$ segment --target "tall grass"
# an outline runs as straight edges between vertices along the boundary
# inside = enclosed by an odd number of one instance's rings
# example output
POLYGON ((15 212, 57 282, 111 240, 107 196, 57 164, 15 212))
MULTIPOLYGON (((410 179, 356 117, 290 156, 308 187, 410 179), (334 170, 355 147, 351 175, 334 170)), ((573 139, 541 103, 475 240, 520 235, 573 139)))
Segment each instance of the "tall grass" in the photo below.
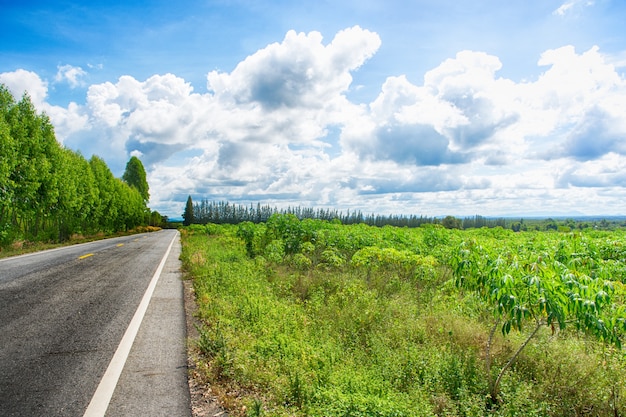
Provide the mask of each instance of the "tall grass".
MULTIPOLYGON (((237 226, 196 227, 183 232, 182 261, 194 283, 198 305, 199 335, 196 345, 201 354, 206 375, 232 415, 299 416, 517 416, 624 415, 626 370, 623 356, 576 333, 555 335, 542 331, 502 381, 500 404, 494 407, 487 398, 489 390, 484 363, 484 349, 491 325, 478 298, 460 293, 453 283, 445 261, 460 232, 428 228, 414 230, 321 224, 297 232, 300 242, 290 241, 288 248, 283 237, 270 233, 271 224, 249 226, 244 235, 237 226)), ((508 338, 496 337, 493 361, 502 365, 523 335, 511 334, 508 338)))

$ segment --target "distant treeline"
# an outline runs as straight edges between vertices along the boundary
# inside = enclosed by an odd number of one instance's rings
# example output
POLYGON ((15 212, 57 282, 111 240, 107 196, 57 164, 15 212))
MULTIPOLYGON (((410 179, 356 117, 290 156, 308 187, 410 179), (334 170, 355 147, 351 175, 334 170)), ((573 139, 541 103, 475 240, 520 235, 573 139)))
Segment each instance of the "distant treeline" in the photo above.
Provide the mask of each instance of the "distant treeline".
POLYGON ((273 214, 290 214, 295 216, 299 219, 316 219, 330 221, 336 221, 346 225, 360 223, 381 227, 387 225, 399 227, 419 227, 424 224, 438 224, 449 229, 493 228, 498 227, 511 229, 517 232, 535 230, 564 232, 591 228, 602 230, 621 228, 626 227, 626 220, 622 218, 607 219, 599 218, 576 219, 568 218, 555 219, 551 218, 505 218, 501 217, 493 218, 478 215, 461 218, 452 216, 434 217, 411 215, 388 215, 364 214, 360 211, 348 211, 344 212, 340 210, 294 206, 281 209, 260 203, 247 205, 236 204, 225 201, 210 201, 206 199, 194 203, 190 195, 183 216, 185 224, 236 224, 246 221, 257 223, 266 222, 273 214))
MULTIPOLYGON (((52 124, 46 114, 38 114, 29 96, 25 94, 17 103, 5 85, 0 84, 0 247, 19 240, 36 241, 62 241, 75 234, 122 231, 150 223, 161 223, 164 219, 157 213, 151 213, 147 206, 147 190, 115 177, 102 159, 96 156, 86 160, 81 154, 61 146, 56 139, 52 124)), ((138 160, 133 160, 126 168, 132 167, 129 178, 138 178, 136 169, 138 160)), ((145 176, 143 166, 138 166, 145 176)))
POLYGON ((315 219, 339 222, 343 224, 355 224, 362 223, 374 226, 418 227, 424 224, 440 224, 448 228, 457 228, 506 227, 506 221, 502 218, 492 219, 483 217, 478 215, 461 219, 449 216, 443 218, 412 215, 386 215, 364 214, 360 211, 341 211, 334 209, 327 209, 295 206, 281 209, 267 205, 256 204, 246 205, 235 204, 224 201, 219 202, 204 200, 194 203, 189 196, 186 210, 183 216, 186 224, 205 224, 209 223, 220 224, 236 224, 246 221, 257 223, 266 222, 273 214, 291 214, 300 219, 315 219))

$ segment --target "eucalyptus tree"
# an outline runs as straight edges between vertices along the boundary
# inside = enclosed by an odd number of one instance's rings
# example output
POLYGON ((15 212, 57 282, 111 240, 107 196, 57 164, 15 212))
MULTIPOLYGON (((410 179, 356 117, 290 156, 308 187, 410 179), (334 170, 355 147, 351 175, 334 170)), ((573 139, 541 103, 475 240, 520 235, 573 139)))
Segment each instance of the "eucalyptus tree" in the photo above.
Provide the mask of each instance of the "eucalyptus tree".
POLYGON ((103 159, 95 155, 90 158, 89 163, 94 179, 96 191, 96 197, 93 209, 93 216, 96 227, 103 231, 108 232, 115 230, 115 221, 118 215, 118 207, 115 196, 116 190, 116 179, 103 159))
POLYGON ((126 166, 122 179, 129 185, 137 189, 146 204, 149 200, 149 186, 146 177, 146 173, 143 164, 136 156, 132 156, 126 166))
POLYGON ((95 208, 98 197, 98 190, 96 185, 95 176, 88 161, 80 154, 68 149, 62 149, 60 153, 58 176, 60 195, 56 214, 57 226, 60 240, 64 240, 74 233, 83 233, 89 231, 100 231, 95 214, 95 208))
POLYGON ((45 114, 38 115, 33 104, 28 95, 24 94, 21 100, 8 110, 8 122, 15 147, 15 162, 10 176, 14 191, 12 202, 14 208, 12 221, 24 231, 25 237, 36 238, 49 219, 50 212, 58 200, 59 192, 54 169, 60 147, 56 140, 51 122, 45 114))
POLYGON ((146 206, 149 195, 145 171, 139 158, 132 157, 127 165, 124 180, 115 178, 104 161, 95 155, 88 162, 81 154, 63 147, 56 139, 53 127, 48 116, 37 112, 27 92, 17 102, 5 85, 0 84, 0 244, 7 244, 16 239, 35 240, 62 240, 74 233, 106 231, 111 232, 127 229, 150 222, 150 212, 146 206))
MULTIPOLYGON (((15 159, 15 150, 13 141, 10 132, 9 126, 2 114, 0 114, 0 245, 9 238, 11 233, 10 212, 14 186, 11 176, 15 159)), ((0 89, 0 96, 2 92, 0 89)))

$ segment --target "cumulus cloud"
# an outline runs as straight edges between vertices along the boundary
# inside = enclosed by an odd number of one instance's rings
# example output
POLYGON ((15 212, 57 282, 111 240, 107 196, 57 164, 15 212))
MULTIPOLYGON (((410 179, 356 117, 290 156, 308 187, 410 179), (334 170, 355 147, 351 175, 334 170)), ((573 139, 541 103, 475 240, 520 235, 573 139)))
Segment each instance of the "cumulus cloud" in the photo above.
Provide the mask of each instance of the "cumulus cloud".
MULTIPOLYGON (((533 81, 517 82, 498 76, 503 64, 498 57, 477 51, 461 51, 428 72, 418 84, 401 74, 388 76, 372 103, 354 103, 347 98, 353 75, 381 46, 379 35, 356 26, 337 33, 328 44, 319 32, 301 33, 289 31, 281 42, 273 43, 244 59, 230 72, 211 71, 207 75, 207 91, 197 93, 189 82, 173 74, 154 75, 142 81, 126 75, 115 81, 92 85, 88 87, 85 104, 70 103, 66 108, 47 105, 47 84, 37 74, 21 70, 0 75, 11 91, 28 90, 38 108, 50 114, 60 140, 68 146, 103 156, 112 168, 120 173, 130 155, 140 155, 147 168, 153 207, 163 211, 182 206, 187 196, 245 201, 254 200, 389 211, 402 211, 407 200, 429 207, 451 207, 488 214, 489 209, 519 209, 519 197, 537 203, 549 193, 622 186, 626 155, 626 81, 615 69, 614 64, 595 47, 581 53, 568 46, 543 52, 537 63, 543 72, 533 81)), ((70 67, 62 75, 70 83, 70 67)))
MULTIPOLYGON (((199 94, 194 94, 191 85, 182 79, 171 74, 153 76, 142 82, 130 76, 121 76, 115 84, 110 82, 90 86, 87 92, 85 111, 90 115, 91 136, 98 136, 97 142, 106 144, 120 158, 133 152, 141 152, 145 164, 153 164, 166 159, 177 150, 184 150, 198 138, 193 130, 203 115, 204 100, 199 94)), ((72 140, 80 141, 81 137, 74 135, 72 140)))
POLYGON ((626 103, 621 99, 626 93, 626 81, 619 75, 610 59, 601 54, 596 46, 581 54, 577 54, 572 46, 546 51, 541 57, 539 65, 550 66, 533 85, 529 85, 525 93, 528 106, 526 126, 530 126, 534 118, 537 126, 544 126, 543 130, 533 132, 545 137, 549 146, 537 151, 538 156, 549 159, 569 157, 579 160, 597 159, 610 152, 624 153, 622 141, 626 134, 626 103))
POLYGON ((71 88, 75 88, 80 87, 85 85, 83 78, 88 74, 80 67, 76 67, 68 64, 66 65, 58 66, 58 70, 54 80, 57 82, 67 82, 71 88))
POLYGON ((28 93, 35 107, 41 110, 44 108, 46 98, 48 94, 48 83, 40 78, 38 74, 27 70, 19 69, 13 72, 0 73, 0 83, 5 85, 16 99, 20 99, 24 93, 28 93))
POLYGON ((66 108, 59 106, 50 105, 47 101, 48 93, 48 82, 41 79, 39 75, 33 72, 20 69, 12 72, 0 73, 0 83, 5 84, 16 100, 20 100, 24 93, 28 93, 31 101, 35 107, 40 112, 44 112, 49 115, 55 127, 57 138, 61 142, 68 136, 75 132, 81 132, 89 128, 88 123, 88 117, 75 102, 70 102, 66 108))
POLYGON ((560 156, 569 156, 581 161, 595 160, 611 152, 626 155, 626 126, 623 119, 616 119, 601 108, 595 107, 585 113, 567 136, 567 138, 562 145, 560 156))
POLYGON ((236 104, 257 103, 268 110, 302 107, 321 108, 348 89, 352 81, 351 72, 359 67, 380 48, 381 40, 377 34, 356 26, 339 32, 328 46, 323 45, 320 32, 300 33, 289 31, 282 42, 272 44, 245 59, 230 74, 213 71, 208 74, 208 88, 223 100, 233 100, 236 104))
POLYGON ((360 123, 353 132, 346 128, 343 140, 346 147, 364 156, 389 159, 404 164, 428 165, 455 164, 466 162, 474 155, 481 155, 477 151, 488 147, 495 134, 514 124, 519 118, 512 93, 514 85, 511 81, 496 78, 495 73, 502 67, 499 58, 478 52, 464 51, 457 54, 456 58, 447 60, 438 67, 425 74, 423 86, 412 85, 405 77, 388 77, 379 96, 370 106, 371 110, 369 123, 360 123), (363 131, 365 126, 369 126, 369 131, 363 131))
MULTIPOLYGON (((155 164, 165 161, 177 150, 198 149, 203 151, 207 162, 215 162, 217 167, 238 167, 258 157, 255 144, 276 145, 290 152, 286 145, 292 143, 302 143, 319 149, 327 145, 319 139, 327 134, 329 125, 340 123, 354 106, 344 97, 352 79, 350 72, 359 68, 381 46, 378 35, 356 26, 339 32, 328 45, 323 45, 321 33, 315 32, 306 34, 289 31, 281 43, 271 44, 245 59, 230 73, 210 72, 207 77, 209 92, 204 94, 195 93, 189 83, 173 74, 155 75, 142 82, 130 76, 121 76, 118 81, 89 86, 85 111, 89 114, 92 129, 90 137, 98 136, 118 155, 135 151, 141 152, 146 163, 155 164)), ((75 143, 80 140, 75 134, 72 139, 75 143)))
POLYGON ((603 188, 605 187, 613 189, 617 187, 622 188, 626 186, 626 158, 620 155, 613 153, 609 153, 596 160, 583 162, 575 165, 568 165, 558 172, 555 178, 556 186, 560 188, 578 187, 587 188, 603 188))

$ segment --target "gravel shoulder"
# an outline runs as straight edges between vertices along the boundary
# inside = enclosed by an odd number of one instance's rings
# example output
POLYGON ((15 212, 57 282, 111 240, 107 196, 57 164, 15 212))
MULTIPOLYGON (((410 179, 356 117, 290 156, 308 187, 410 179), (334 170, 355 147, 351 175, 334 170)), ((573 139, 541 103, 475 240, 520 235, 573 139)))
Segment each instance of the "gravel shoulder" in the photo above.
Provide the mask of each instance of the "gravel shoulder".
POLYGON ((189 376, 189 388, 191 399, 191 407, 193 417, 228 417, 229 414, 220 406, 216 397, 212 392, 211 388, 208 382, 204 381, 201 375, 197 370, 199 362, 198 351, 194 344, 198 336, 198 332, 196 327, 197 321, 194 314, 197 309, 196 299, 192 280, 183 279, 184 295, 184 302, 187 330, 187 344, 189 376))

